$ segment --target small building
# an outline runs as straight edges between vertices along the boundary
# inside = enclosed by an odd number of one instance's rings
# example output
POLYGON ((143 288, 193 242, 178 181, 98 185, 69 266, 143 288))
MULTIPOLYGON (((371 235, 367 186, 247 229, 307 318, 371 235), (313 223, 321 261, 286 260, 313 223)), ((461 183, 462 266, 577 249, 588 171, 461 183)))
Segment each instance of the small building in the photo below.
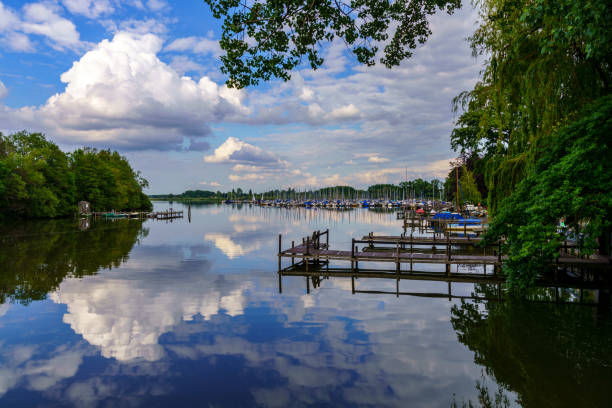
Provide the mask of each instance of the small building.
POLYGON ((86 201, 80 201, 78 204, 79 215, 80 214, 89 214, 90 212, 90 203, 86 201))

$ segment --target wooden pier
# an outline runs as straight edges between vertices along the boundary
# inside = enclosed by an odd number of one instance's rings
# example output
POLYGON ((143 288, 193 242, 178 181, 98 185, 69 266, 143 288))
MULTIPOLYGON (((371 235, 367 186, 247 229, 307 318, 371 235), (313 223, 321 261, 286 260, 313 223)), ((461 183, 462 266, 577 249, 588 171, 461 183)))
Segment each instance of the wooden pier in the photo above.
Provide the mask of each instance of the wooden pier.
POLYGON ((183 218, 183 211, 176 211, 171 208, 171 209, 165 211, 153 212, 118 212, 114 211, 82 213, 81 216, 89 216, 94 218, 117 219, 140 219, 149 218, 161 220, 170 220, 178 218, 183 218))
MULTIPOLYGON (((471 240, 464 237, 457 237, 451 238, 449 234, 444 238, 404 236, 400 239, 391 239, 387 237, 375 237, 371 234, 360 240, 352 239, 351 250, 337 250, 329 248, 329 230, 323 231, 314 231, 312 235, 305 238, 297 245, 292 241, 291 248, 282 249, 282 235, 279 235, 278 270, 282 270, 282 258, 290 258, 292 266, 302 265, 307 273, 311 264, 315 266, 332 261, 341 261, 350 262, 352 271, 359 271, 359 262, 394 263, 397 274, 401 273, 401 264, 409 264, 412 272, 414 264, 435 264, 444 265, 446 276, 451 274, 451 265, 483 265, 486 274, 486 266, 493 266, 493 274, 497 274, 498 269, 507 257, 501 254, 501 243, 497 242, 497 247, 493 254, 486 254, 486 247, 483 254, 458 254, 454 248, 472 244, 471 240), (444 253, 418 251, 414 246, 431 245, 437 248, 444 248, 444 253), (368 244, 360 252, 358 244, 368 244), (385 248, 373 250, 374 244, 385 248), (325 243, 320 242, 325 235, 325 243)), ((586 266, 610 269, 610 257, 581 258, 562 253, 555 265, 560 266, 586 266)))
POLYGON ((171 208, 169 210, 157 212, 149 213, 148 217, 160 220, 169 220, 179 218, 183 218, 183 211, 176 211, 171 208))

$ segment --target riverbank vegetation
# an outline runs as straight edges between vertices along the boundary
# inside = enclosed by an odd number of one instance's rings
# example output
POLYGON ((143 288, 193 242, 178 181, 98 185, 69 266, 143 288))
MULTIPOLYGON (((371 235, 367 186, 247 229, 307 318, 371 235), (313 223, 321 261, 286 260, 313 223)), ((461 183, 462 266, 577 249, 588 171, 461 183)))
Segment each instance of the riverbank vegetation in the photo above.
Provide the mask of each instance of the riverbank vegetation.
POLYGON ((41 133, 29 133, 24 131, 5 136, 0 133, 0 218, 52 218, 69 216, 76 213, 78 201, 89 201, 92 211, 152 209, 151 202, 142 190, 148 182, 132 169, 126 158, 113 151, 88 148, 80 149, 68 154, 59 149, 56 144, 48 140, 41 133))
MULTIPOLYGON (((364 189, 359 189, 346 185, 342 186, 326 187, 318 189, 297 189, 293 188, 268 190, 264 192, 254 192, 250 189, 247 191, 240 188, 234 189, 229 192, 198 190, 188 190, 180 194, 170 194, 148 195, 151 200, 186 202, 217 203, 227 200, 255 200, 294 199, 347 199, 376 198, 394 200, 399 200, 412 198, 421 199, 446 199, 447 195, 442 182, 436 179, 430 181, 419 179, 393 184, 376 184, 364 189)), ((450 198, 454 196, 449 193, 450 198)))

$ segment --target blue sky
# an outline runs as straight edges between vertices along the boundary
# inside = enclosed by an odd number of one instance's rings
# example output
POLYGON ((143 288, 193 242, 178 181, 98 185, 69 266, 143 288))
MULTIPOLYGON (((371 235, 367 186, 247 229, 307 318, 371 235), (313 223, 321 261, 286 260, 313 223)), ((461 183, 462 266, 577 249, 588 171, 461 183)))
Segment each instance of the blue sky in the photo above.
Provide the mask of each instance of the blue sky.
POLYGON ((172 2, 160 0, 70 0, 28 1, 0 0, 0 130, 4 133, 20 130, 41 131, 67 151, 84 145, 119 150, 150 181, 150 193, 179 192, 189 189, 227 190, 236 187, 256 190, 290 186, 302 188, 349 183, 361 187, 380 182, 398 182, 407 177, 443 177, 454 154, 449 147, 449 136, 456 118, 451 109, 451 99, 461 91, 470 89, 478 78, 480 63, 472 57, 465 38, 474 30, 478 13, 467 5, 452 17, 442 13, 431 18, 432 38, 397 69, 359 66, 341 42, 325 45, 325 63, 317 72, 304 67, 293 72, 290 82, 275 81, 243 90, 228 89, 218 63, 220 23, 212 17, 206 4, 199 0, 172 2))

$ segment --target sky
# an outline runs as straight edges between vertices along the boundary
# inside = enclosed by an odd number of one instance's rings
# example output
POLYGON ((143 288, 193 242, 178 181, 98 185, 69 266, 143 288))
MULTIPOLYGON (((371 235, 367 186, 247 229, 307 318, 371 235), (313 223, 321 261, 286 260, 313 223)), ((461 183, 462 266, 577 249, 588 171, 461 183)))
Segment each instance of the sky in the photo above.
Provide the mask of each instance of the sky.
POLYGON ((397 183, 408 178, 444 178, 456 153, 450 149, 449 137, 458 114, 452 112, 452 98, 464 90, 470 90, 478 79, 483 62, 473 58, 466 39, 476 28, 478 14, 467 1, 461 10, 450 16, 443 12, 430 17, 432 36, 398 67, 388 69, 381 65, 363 67, 339 40, 323 47, 324 65, 315 71, 305 66, 292 71, 290 82, 274 81, 239 90, 225 87, 226 77, 220 72, 220 21, 213 18, 207 5, 201 0, 50 0, 46 1, 0 0, 0 131, 5 134, 21 130, 41 132, 67 152, 85 146, 118 150, 150 182, 149 194, 180 193, 188 189, 221 190, 236 188, 257 191, 290 187, 302 189, 345 184, 362 187, 377 183, 397 183))

